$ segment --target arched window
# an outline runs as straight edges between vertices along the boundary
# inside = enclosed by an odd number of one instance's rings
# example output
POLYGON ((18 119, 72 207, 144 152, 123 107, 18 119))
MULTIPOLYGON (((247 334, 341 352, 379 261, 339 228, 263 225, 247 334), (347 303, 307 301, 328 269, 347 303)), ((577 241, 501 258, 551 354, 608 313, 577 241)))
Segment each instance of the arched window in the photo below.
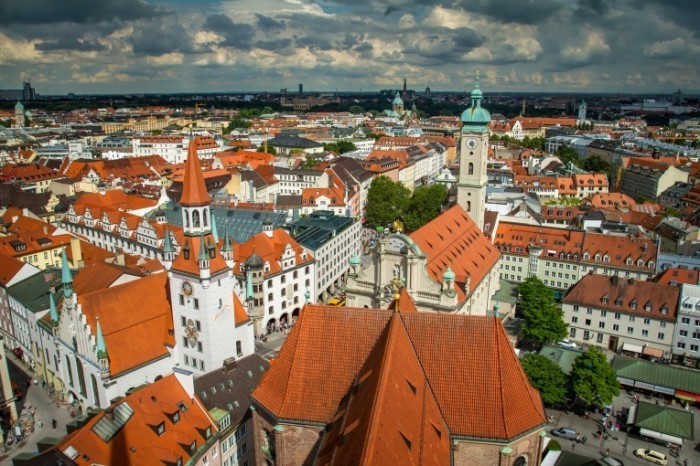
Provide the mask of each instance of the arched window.
POLYGON ((200 226, 200 216, 199 211, 195 210, 192 213, 192 224, 194 228, 199 228, 200 226))
POLYGON ((520 456, 513 462, 513 466, 525 466, 528 464, 526 456, 520 456))
POLYGON ((190 226, 189 212, 186 210, 184 211, 185 223, 185 227, 189 228, 190 226))
POLYGON ((471 210, 471 202, 469 201, 467 201, 467 209, 466 209, 469 213, 471 210))
POLYGON ((474 173, 474 164, 470 162, 468 165, 468 173, 469 175, 473 175, 474 173))
POLYGON ((75 363, 77 370, 78 375, 79 389, 82 396, 85 397, 87 396, 85 382, 84 371, 82 365, 82 364, 76 357, 75 359, 75 363))
POLYGON ((203 226, 206 227, 208 226, 207 210, 206 208, 203 212, 203 226))
POLYGON ((91 374, 91 378, 93 395, 93 402, 95 406, 99 408, 100 406, 100 401, 98 384, 94 374, 91 374))

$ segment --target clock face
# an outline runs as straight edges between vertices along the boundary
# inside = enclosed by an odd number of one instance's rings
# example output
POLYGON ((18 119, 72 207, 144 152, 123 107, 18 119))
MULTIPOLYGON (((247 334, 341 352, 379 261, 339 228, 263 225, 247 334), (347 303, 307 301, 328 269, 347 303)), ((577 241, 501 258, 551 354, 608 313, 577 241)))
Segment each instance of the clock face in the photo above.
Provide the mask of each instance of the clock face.
POLYGON ((192 284, 188 282, 184 282, 182 285, 182 291, 185 295, 189 296, 192 295, 193 291, 193 289, 192 284))
POLYGON ((474 149, 477 147, 478 141, 474 138, 469 138, 467 141, 467 147, 470 149, 474 149))
POLYGON ((390 236, 387 241, 387 251, 397 253, 402 253, 402 251, 406 246, 405 242, 400 238, 396 236, 390 236))

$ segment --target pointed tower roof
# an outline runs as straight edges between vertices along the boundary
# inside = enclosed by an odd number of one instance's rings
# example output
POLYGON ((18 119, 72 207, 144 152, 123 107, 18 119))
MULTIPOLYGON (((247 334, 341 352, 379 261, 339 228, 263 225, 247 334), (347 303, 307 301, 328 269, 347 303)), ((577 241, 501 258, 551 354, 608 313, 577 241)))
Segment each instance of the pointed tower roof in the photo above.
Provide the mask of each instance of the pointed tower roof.
POLYGON ((62 282, 64 289, 64 296, 68 298, 72 295, 72 286, 73 278, 70 270, 65 247, 62 251, 62 282))
POLYGON ((219 239, 217 229, 215 217, 212 212, 211 219, 211 232, 215 243, 218 243, 219 239))
POLYGON ((58 323, 59 319, 59 314, 58 314, 53 294, 50 294, 50 299, 49 297, 50 305, 50 316, 52 324, 54 324, 58 323))
MULTIPOLYGON (((225 231, 224 240, 222 251, 229 252, 227 251, 232 251, 232 247, 228 232, 229 231, 225 231)), ((212 217, 212 223, 213 221, 213 215, 212 217)))
POLYGON ((171 239, 170 234, 169 228, 167 225, 165 231, 164 235, 164 239, 163 252, 167 253, 169 252, 173 252, 174 250, 171 239))
POLYGON ((188 154, 185 169, 182 195, 179 203, 184 206, 200 206, 210 204, 210 198, 205 185, 204 178, 202 174, 201 167, 197 153, 196 146, 194 138, 191 138, 189 143, 188 154))
POLYGON ((107 353, 106 346, 104 338, 99 321, 99 317, 96 317, 97 322, 96 329, 97 351, 97 355, 98 359, 102 359, 107 357, 107 353))
POLYGON ((207 260, 209 257, 207 253, 207 249, 205 245, 204 237, 203 235, 199 237, 201 238, 200 239, 199 260, 207 260))

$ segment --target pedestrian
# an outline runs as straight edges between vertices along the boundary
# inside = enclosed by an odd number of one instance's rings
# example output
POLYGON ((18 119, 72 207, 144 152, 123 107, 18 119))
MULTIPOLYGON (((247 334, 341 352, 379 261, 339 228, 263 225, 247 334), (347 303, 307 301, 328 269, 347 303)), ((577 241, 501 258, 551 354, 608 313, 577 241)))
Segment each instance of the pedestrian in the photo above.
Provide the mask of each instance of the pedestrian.
POLYGON ((585 436, 583 436, 582 441, 583 444, 585 445, 587 441, 587 437, 585 436))
POLYGON ((688 459, 686 459, 688 458, 684 459, 684 466, 688 466, 688 459))
POLYGON ((608 448, 606 448, 605 452, 606 456, 609 456, 610 454, 610 449, 608 448))
POLYGON ((44 380, 42 380, 42 389, 45 389, 46 385, 46 381, 44 380))
POLYGON ((575 450, 575 444, 576 446, 575 442, 573 443, 572 444, 572 452, 576 451, 575 450))

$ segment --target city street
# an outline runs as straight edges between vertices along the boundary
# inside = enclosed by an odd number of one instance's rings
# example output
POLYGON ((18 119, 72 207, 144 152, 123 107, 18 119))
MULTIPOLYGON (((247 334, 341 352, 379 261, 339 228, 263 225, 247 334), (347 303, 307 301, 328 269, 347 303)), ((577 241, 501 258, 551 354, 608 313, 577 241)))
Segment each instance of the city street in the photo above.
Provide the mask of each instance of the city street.
MULTIPOLYGON (((553 421, 548 430, 558 427, 572 427, 583 436, 587 437, 587 444, 577 443, 551 436, 562 444, 562 449, 595 458, 600 458, 608 448, 611 456, 623 462, 625 466, 649 466, 653 463, 633 456, 633 452, 639 448, 653 449, 662 453, 668 457, 668 465, 684 465, 684 459, 688 459, 688 466, 700 466, 700 452, 695 449, 696 441, 686 441, 678 458, 671 457, 669 448, 662 444, 652 443, 633 436, 628 436, 626 432, 618 431, 611 431, 609 440, 595 438, 593 434, 599 430, 602 414, 591 414, 588 419, 583 416, 552 409, 546 409, 547 415, 553 417, 553 421)), ((620 395, 613 401, 614 411, 627 409, 635 403, 625 390, 621 390, 620 395)), ((695 416, 695 423, 694 430, 697 434, 700 425, 697 408, 690 408, 695 416)), ((654 397, 645 397, 640 395, 640 400, 654 403, 657 399, 662 404, 662 399, 654 397)))
POLYGON ((22 399, 17 405, 18 416, 35 408, 34 421, 34 431, 27 434, 19 443, 8 446, 3 452, 0 448, 0 464, 9 464, 10 459, 22 453, 37 453, 37 442, 43 439, 64 437, 67 433, 66 425, 73 420, 70 415, 70 406, 60 407, 52 400, 46 390, 42 388, 41 380, 37 378, 37 384, 32 383, 27 387, 27 380, 33 380, 31 371, 26 368, 15 356, 11 351, 6 352, 11 380, 16 386, 22 390, 22 399), (54 418, 57 422, 57 428, 53 430, 51 423, 54 418))

